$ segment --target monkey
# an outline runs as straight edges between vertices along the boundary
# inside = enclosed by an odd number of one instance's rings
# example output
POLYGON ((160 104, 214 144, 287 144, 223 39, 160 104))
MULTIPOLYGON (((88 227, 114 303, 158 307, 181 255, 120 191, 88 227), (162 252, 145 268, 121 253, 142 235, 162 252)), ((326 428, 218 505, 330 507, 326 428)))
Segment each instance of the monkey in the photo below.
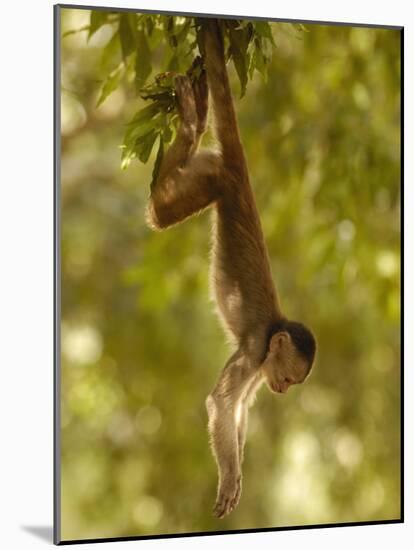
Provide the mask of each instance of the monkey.
POLYGON ((272 277, 268 253, 254 196, 238 125, 226 65, 223 34, 220 19, 204 18, 201 22, 201 37, 203 48, 203 66, 200 77, 192 82, 187 75, 176 75, 174 83, 180 122, 175 139, 162 160, 158 175, 152 186, 146 213, 148 223, 153 230, 167 229, 209 208, 212 212, 211 292, 220 321, 235 350, 220 373, 216 385, 206 399, 211 448, 218 467, 218 488, 213 512, 216 517, 223 518, 238 506, 241 493, 243 456, 246 437, 248 411, 260 386, 265 383, 273 393, 285 393, 291 386, 304 382, 312 368, 316 350, 316 341, 312 332, 303 324, 288 319, 282 312, 278 295, 272 277), (219 150, 199 148, 202 136, 206 130, 210 95, 212 102, 215 133, 219 150))

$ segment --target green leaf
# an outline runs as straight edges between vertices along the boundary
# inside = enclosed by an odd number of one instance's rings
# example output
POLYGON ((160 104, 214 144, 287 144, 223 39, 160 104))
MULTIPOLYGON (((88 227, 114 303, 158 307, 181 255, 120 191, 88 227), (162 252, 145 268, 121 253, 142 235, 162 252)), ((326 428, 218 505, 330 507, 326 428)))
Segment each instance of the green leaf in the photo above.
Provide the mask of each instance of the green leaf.
POLYGON ((159 172, 161 164, 163 159, 164 153, 164 137, 160 134, 160 139, 159 146, 152 174, 151 189, 152 189, 158 177, 159 172))
POLYGON ((131 125, 136 125, 144 122, 151 119, 154 115, 156 115, 159 111, 158 107, 156 103, 152 103, 154 104, 149 105, 146 107, 137 112, 133 118, 128 124, 128 126, 131 125))
POLYGON ((165 35, 162 29, 157 27, 154 27, 154 28, 150 34, 146 30, 146 36, 150 46, 151 50, 155 50, 159 47, 161 43, 164 43, 165 39, 165 35))
POLYGON ((248 29, 235 29, 231 28, 229 33, 230 45, 230 51, 239 79, 241 87, 241 97, 243 97, 245 93, 248 79, 248 59, 247 50, 249 42, 248 29))
POLYGON ((254 57, 254 61, 255 67, 265 80, 267 80, 267 59, 262 50, 261 44, 261 40, 258 38, 256 38, 255 43, 255 47, 253 55, 254 57))
POLYGON ((180 26, 176 26, 174 30, 178 45, 183 43, 186 39, 191 26, 191 18, 187 18, 183 25, 180 26))
POLYGON ((163 139, 165 143, 169 143, 172 139, 173 135, 173 131, 170 125, 166 126, 163 132, 163 139))
POLYGON ((90 25, 85 25, 85 26, 75 29, 69 30, 62 34, 62 38, 64 38, 71 35, 79 33, 79 32, 88 31, 90 30, 90 25))
POLYGON ((125 146, 121 146, 122 151, 121 158, 121 169, 124 170, 129 166, 130 162, 134 159, 136 155, 134 151, 130 148, 128 148, 125 146))
POLYGON ((179 58, 177 54, 174 52, 171 57, 168 63, 167 67, 167 71, 178 72, 179 72, 180 68, 179 58))
POLYGON ((141 137, 136 140, 134 149, 139 160, 145 164, 147 162, 152 150, 154 144, 159 134, 153 131, 141 137))
POLYGON ((121 46, 122 54, 124 62, 128 56, 135 51, 136 45, 135 37, 133 28, 131 27, 129 13, 124 13, 120 15, 119 27, 119 31, 121 46))
POLYGON ((154 29, 154 21, 152 17, 148 17, 145 21, 146 33, 149 35, 147 36, 151 36, 154 29))
POLYGON ((170 112, 174 110, 176 106, 174 87, 172 83, 173 79, 173 74, 167 72, 157 76, 154 82, 149 84, 140 90, 140 96, 145 100, 150 100, 157 101, 159 108, 166 112, 170 112))
POLYGON ((110 74, 104 82, 102 88, 101 93, 97 102, 97 107, 99 107, 105 100, 119 85, 122 74, 122 70, 120 66, 110 74))
POLYGON ((96 31, 107 22, 108 13, 105 11, 96 10, 92 10, 91 12, 88 39, 89 40, 96 31))
POLYGON ((139 139, 143 138, 147 135, 155 131, 159 132, 158 131, 164 127, 166 123, 165 116, 160 111, 157 116, 144 122, 134 125, 129 125, 124 137, 124 144, 128 146, 129 144, 134 143, 139 139))
POLYGON ((136 156, 145 163, 151 151, 152 146, 150 147, 153 137, 158 135, 160 130, 165 123, 165 116, 160 110, 157 101, 147 107, 138 111, 131 121, 128 123, 121 147, 122 151, 121 160, 121 168, 125 169, 136 156))
POLYGON ((246 61, 239 51, 234 51, 232 55, 233 55, 233 60, 239 79, 241 88, 241 92, 240 96, 241 98, 245 95, 248 78, 247 77, 247 70, 246 61))
POLYGON ((167 16, 162 19, 164 31, 168 41, 169 45, 173 48, 177 47, 178 42, 174 32, 175 22, 174 16, 167 16))
POLYGON ((274 47, 276 45, 275 44, 270 24, 268 22, 264 21, 256 21, 253 23, 256 33, 262 37, 267 39, 271 42, 274 47))
POLYGON ((236 20, 237 24, 237 29, 243 29, 247 27, 251 24, 248 20, 236 20))
POLYGON ((135 83, 137 91, 144 85, 152 70, 151 59, 151 53, 146 36, 144 31, 138 31, 137 36, 137 49, 135 67, 135 83))
POLYGON ((204 42, 201 37, 202 36, 201 29, 201 25, 200 20, 197 20, 196 25, 196 39, 195 41, 198 47, 201 56, 204 56, 205 54, 204 42))
POLYGON ((254 71, 256 68, 256 55, 254 51, 252 52, 250 59, 250 63, 248 69, 248 74, 250 79, 252 79, 254 72, 254 71))
POLYGON ((119 53, 119 49, 120 43, 118 30, 116 30, 107 44, 103 47, 100 63, 101 70, 105 72, 109 72, 114 65, 118 66, 121 60, 119 53))

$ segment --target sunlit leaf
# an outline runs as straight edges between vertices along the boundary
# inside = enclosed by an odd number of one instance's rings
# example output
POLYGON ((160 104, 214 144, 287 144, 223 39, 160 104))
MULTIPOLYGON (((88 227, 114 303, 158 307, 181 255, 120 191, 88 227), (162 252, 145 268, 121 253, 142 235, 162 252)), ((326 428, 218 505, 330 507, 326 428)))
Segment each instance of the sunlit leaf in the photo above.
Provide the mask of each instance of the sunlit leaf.
POLYGON ((230 42, 230 50, 231 54, 241 86, 241 97, 243 97, 245 93, 248 79, 248 62, 247 49, 249 41, 247 28, 243 29, 231 29, 229 34, 230 42))
POLYGON ((141 162, 145 163, 147 162, 158 134, 156 131, 153 131, 141 137, 136 140, 134 149, 138 157, 141 162))
POLYGON ((101 58, 101 67, 102 71, 108 72, 115 63, 117 67, 120 62, 119 48, 120 48, 119 34, 119 30, 116 30, 107 44, 103 48, 101 58))
POLYGON ((122 68, 118 67, 115 71, 110 74, 104 82, 101 91, 99 98, 97 102, 97 107, 99 107, 112 92, 116 90, 119 85, 120 80, 122 76, 122 68))
POLYGON ((147 79, 151 73, 152 68, 151 61, 151 53, 146 36, 144 31, 138 31, 137 36, 137 49, 135 67, 135 84, 137 89, 141 88, 145 83, 147 79))
POLYGON ((270 23, 269 23, 265 21, 256 21, 253 23, 256 33, 258 34, 264 38, 269 39, 273 46, 275 46, 275 44, 271 28, 270 23))
POLYGON ((159 146, 152 174, 151 188, 153 187, 158 177, 160 167, 163 159, 164 153, 164 139, 162 135, 160 135, 159 146))
POLYGON ((257 70, 262 76, 266 82, 267 78, 267 59, 264 54, 259 40, 255 40, 255 48, 253 53, 254 59, 254 65, 257 70))
POLYGON ((172 139, 173 135, 173 130, 171 126, 166 126, 163 132, 163 139, 165 143, 169 143, 172 139))
POLYGON ((134 52, 136 48, 136 44, 134 32, 133 28, 131 26, 131 20, 128 13, 124 13, 120 15, 119 27, 119 31, 122 53, 124 61, 130 54, 134 52))
POLYGON ((157 104, 153 103, 154 104, 149 105, 146 107, 137 112, 133 119, 127 124, 132 125, 136 125, 146 121, 147 120, 151 119, 152 117, 158 113, 159 109, 157 104))
POLYGON ((177 38, 174 31, 175 25, 175 18, 172 16, 168 16, 164 18, 163 19, 163 25, 165 34, 167 38, 169 44, 172 48, 176 47, 178 43, 177 38))
POLYGON ((191 24, 191 18, 187 18, 183 25, 181 27, 177 26, 176 26, 174 30, 174 34, 177 40, 177 45, 182 44, 186 40, 191 24))
POLYGON ((179 72, 180 68, 180 64, 178 55, 174 52, 171 56, 170 60, 167 66, 167 70, 169 71, 172 71, 179 72))
POLYGON ((108 13, 106 11, 96 10, 92 10, 91 12, 88 39, 89 40, 96 31, 107 22, 108 13))

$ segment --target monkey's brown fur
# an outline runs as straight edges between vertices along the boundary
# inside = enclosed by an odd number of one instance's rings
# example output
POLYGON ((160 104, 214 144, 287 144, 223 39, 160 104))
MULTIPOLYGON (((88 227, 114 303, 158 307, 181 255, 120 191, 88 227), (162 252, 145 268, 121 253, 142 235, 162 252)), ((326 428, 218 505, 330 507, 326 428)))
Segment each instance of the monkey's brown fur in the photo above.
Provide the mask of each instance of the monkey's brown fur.
POLYGON ((210 206, 213 210, 212 290, 221 320, 236 345, 236 350, 225 366, 214 389, 206 400, 212 448, 219 468, 218 492, 214 512, 220 518, 232 511, 239 501, 241 490, 241 466, 247 426, 247 411, 258 388, 265 380, 273 391, 285 392, 291 384, 300 383, 306 378, 312 364, 315 346, 311 333, 300 324, 296 323, 313 350, 310 354, 302 350, 293 342, 288 328, 269 334, 271 327, 285 322, 272 279, 267 250, 251 185, 235 113, 225 61, 223 40, 219 20, 205 18, 202 22, 202 36, 205 52, 206 69, 193 85, 187 76, 176 76, 175 84, 181 123, 174 142, 164 157, 157 180, 152 189, 147 212, 147 220, 154 229, 163 229, 180 222, 210 206), (212 99, 216 131, 221 151, 197 150, 206 125, 209 89, 212 99))

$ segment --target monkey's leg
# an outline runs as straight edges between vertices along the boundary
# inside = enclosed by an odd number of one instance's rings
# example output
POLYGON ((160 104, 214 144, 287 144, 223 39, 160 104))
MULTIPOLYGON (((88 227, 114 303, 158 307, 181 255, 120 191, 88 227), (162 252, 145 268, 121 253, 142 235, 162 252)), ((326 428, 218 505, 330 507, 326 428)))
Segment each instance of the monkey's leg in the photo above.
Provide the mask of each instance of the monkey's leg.
POLYGON ((178 129, 176 138, 166 153, 161 164, 157 181, 155 183, 154 187, 162 187, 164 181, 173 171, 183 167, 194 153, 199 141, 200 137, 198 130, 198 119, 194 92, 189 77, 180 75, 175 77, 174 83, 177 100, 177 104, 180 120, 180 125, 178 129))
POLYGON ((223 370, 216 387, 206 400, 206 404, 209 417, 209 428, 213 453, 217 461, 219 478, 217 498, 214 510, 215 515, 220 518, 231 512, 237 505, 240 497, 241 489, 241 471, 239 459, 238 433, 236 416, 238 403, 245 385, 249 381, 251 374, 245 363, 244 356, 229 362, 223 370))
POLYGON ((221 162, 220 158, 216 153, 209 151, 204 151, 192 156, 183 168, 176 167, 167 175, 155 185, 151 192, 151 196, 147 210, 147 220, 154 229, 163 229, 182 221, 190 216, 203 210, 216 201, 219 195, 219 189, 218 180, 221 162))
MULTIPOLYGON (((207 124, 208 104, 208 84, 206 70, 203 68, 199 77, 199 78, 194 81, 192 86, 196 105, 197 116, 198 120, 197 125, 197 129, 198 139, 205 132, 207 124)), ((196 58, 195 62, 199 63, 201 62, 201 58, 196 58)))
POLYGON ((238 430, 238 440, 239 460, 240 468, 242 464, 244 459, 244 448, 246 440, 248 419, 248 411, 247 406, 244 402, 241 406, 240 412, 238 416, 238 424, 237 422, 238 430))
POLYGON ((203 19, 203 39, 205 48, 205 52, 208 83, 214 109, 214 115, 217 134, 221 147, 226 166, 230 165, 238 169, 246 169, 243 150, 240 138, 236 115, 225 60, 223 37, 219 23, 216 19, 203 19))
POLYGON ((192 87, 189 77, 183 76, 176 77, 175 84, 178 101, 178 108, 181 122, 174 142, 167 152, 161 165, 159 175, 151 190, 151 197, 147 212, 147 218, 150 225, 154 228, 161 229, 177 223, 207 207, 218 198, 218 177, 221 165, 220 156, 212 151, 195 152, 205 127, 208 105, 208 90, 205 72, 192 87))

